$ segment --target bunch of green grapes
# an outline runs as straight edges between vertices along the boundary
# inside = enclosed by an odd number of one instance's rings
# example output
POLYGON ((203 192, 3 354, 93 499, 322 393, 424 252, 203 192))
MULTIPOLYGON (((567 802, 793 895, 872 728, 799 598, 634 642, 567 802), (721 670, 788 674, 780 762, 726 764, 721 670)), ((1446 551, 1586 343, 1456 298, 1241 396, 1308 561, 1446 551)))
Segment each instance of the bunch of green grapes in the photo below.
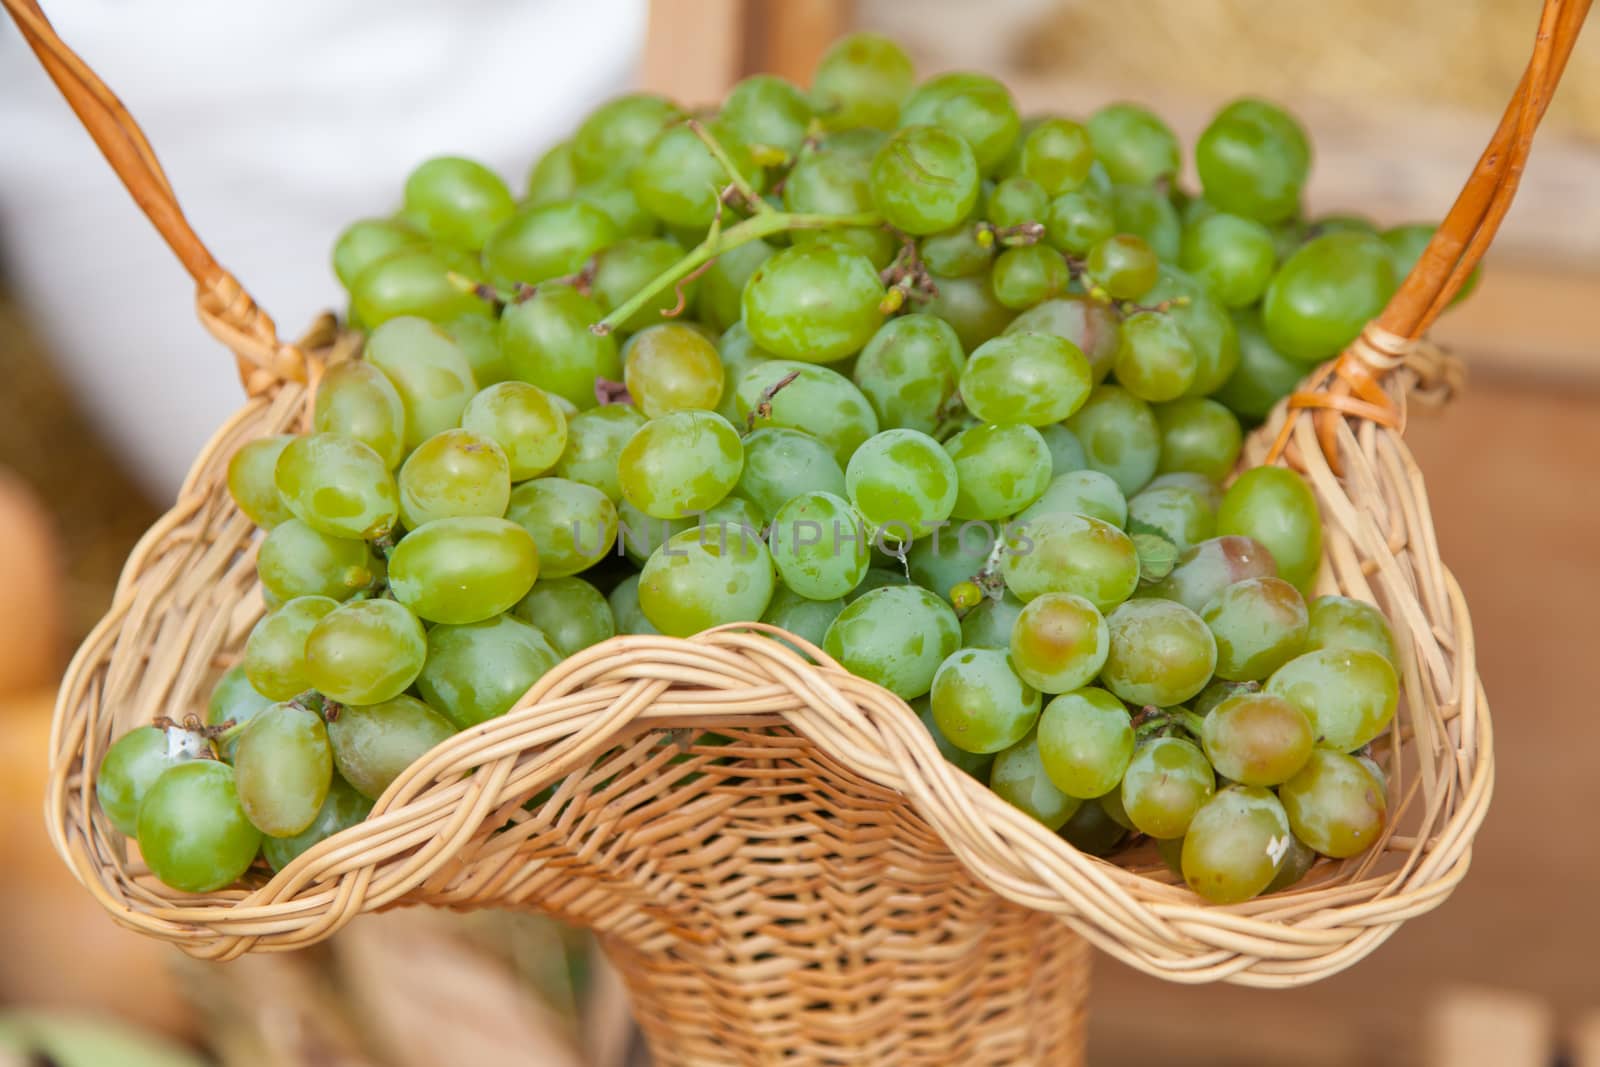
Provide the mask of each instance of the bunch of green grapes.
POLYGON ((826 53, 808 90, 765 74, 742 81, 713 114, 641 92, 604 103, 534 165, 520 191, 477 162, 449 157, 424 161, 405 181, 400 209, 347 227, 332 254, 363 348, 321 376, 308 433, 253 440, 232 457, 227 483, 238 508, 263 530, 256 563, 267 609, 206 709, 132 730, 106 752, 97 784, 104 812, 168 885, 203 893, 229 885, 260 861, 276 871, 317 842, 361 820, 406 769, 447 736, 500 716, 562 659, 618 634, 692 635, 721 624, 766 621, 915 705, 948 758, 1078 847, 1104 855, 1141 836, 1155 838, 1201 896, 1236 901, 1294 880, 1316 855, 1354 856, 1382 835, 1387 811, 1383 776, 1365 754, 1390 724, 1397 700, 1394 641, 1376 608, 1336 597, 1307 601, 1321 558, 1321 519, 1308 486, 1281 467, 1234 474, 1243 432, 1316 363, 1337 353, 1389 297, 1430 232, 1300 214, 1311 149, 1299 123, 1275 105, 1244 99, 1222 110, 1194 148, 1201 190, 1179 188, 1181 145, 1159 117, 1126 103, 1087 117, 1021 116, 1005 86, 978 73, 943 74, 918 84, 906 55, 888 38, 858 33, 826 53))

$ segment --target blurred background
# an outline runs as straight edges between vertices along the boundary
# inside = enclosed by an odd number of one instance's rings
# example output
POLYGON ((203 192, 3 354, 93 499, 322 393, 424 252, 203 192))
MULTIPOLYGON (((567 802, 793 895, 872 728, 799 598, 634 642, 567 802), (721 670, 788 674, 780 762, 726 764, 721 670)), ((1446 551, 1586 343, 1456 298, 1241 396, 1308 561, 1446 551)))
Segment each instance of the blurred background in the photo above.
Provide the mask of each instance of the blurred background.
MULTIPOLYGON (((1152 105, 1189 144, 1220 104, 1246 91, 1285 102, 1310 128, 1318 153, 1308 198, 1315 213, 1361 212, 1383 225, 1440 218, 1478 154, 1527 60, 1538 0, 1333 0, 1315 5, 1256 0, 984 0, 554 0, 265 2, 61 0, 45 4, 59 30, 140 118, 197 230, 291 336, 338 294, 326 253, 344 223, 396 204, 404 173, 429 154, 476 155, 518 183, 532 160, 602 98, 637 84, 707 103, 746 73, 768 69, 803 83, 830 39, 855 26, 891 33, 913 53, 922 74, 969 66, 1002 76, 1028 111, 1084 112, 1121 97, 1152 105)), ((190 458, 239 400, 232 362, 193 320, 191 287, 7 22, 0 26, 0 1053, 49 1045, 58 1063, 259 1065, 614 1064, 637 1062, 622 996, 581 936, 532 919, 409 912, 367 919, 316 951, 212 967, 117 929, 53 856, 39 820, 50 709, 64 658, 109 604, 121 560, 173 495, 190 458), (137 1047, 101 1026, 125 1024, 174 1048, 137 1047)), ((1092 1064, 1600 1065, 1599 924, 1590 901, 1600 868, 1583 815, 1600 805, 1592 648, 1600 634, 1600 500, 1593 471, 1600 441, 1600 153, 1600 30, 1577 48, 1477 293, 1435 331, 1468 365, 1469 387, 1445 412, 1416 412, 1407 433, 1428 481, 1440 542, 1475 611, 1479 665, 1496 712, 1498 790, 1468 878, 1445 908, 1410 923, 1371 958, 1336 978, 1292 993, 1169 985, 1101 960, 1090 1005, 1092 1064)))

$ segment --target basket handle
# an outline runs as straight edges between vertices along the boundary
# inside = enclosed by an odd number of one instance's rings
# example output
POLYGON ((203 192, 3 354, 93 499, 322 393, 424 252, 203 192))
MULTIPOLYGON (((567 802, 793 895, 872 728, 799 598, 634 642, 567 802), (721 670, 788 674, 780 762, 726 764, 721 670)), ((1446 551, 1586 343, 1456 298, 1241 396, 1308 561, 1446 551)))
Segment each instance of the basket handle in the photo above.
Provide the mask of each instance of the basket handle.
POLYGON ((268 393, 285 381, 307 381, 307 363, 299 348, 279 340, 272 319, 260 309, 231 273, 218 264, 187 221, 152 147, 119 99, 59 37, 35 0, 0 0, 21 30, 23 36, 135 200, 196 282, 198 315, 208 330, 234 352, 244 389, 251 397, 268 393))
POLYGON ((1496 131, 1452 207, 1413 268, 1383 310, 1310 390, 1294 393, 1288 402, 1290 411, 1267 457, 1272 463, 1286 448, 1298 412, 1313 411, 1319 445, 1334 472, 1341 471, 1336 434, 1341 416, 1362 417, 1396 429, 1403 420, 1380 381, 1401 365, 1428 372, 1427 361, 1417 360, 1419 340, 1460 289, 1489 246, 1516 193, 1535 132, 1562 75, 1592 0, 1544 0, 1532 57, 1496 131))

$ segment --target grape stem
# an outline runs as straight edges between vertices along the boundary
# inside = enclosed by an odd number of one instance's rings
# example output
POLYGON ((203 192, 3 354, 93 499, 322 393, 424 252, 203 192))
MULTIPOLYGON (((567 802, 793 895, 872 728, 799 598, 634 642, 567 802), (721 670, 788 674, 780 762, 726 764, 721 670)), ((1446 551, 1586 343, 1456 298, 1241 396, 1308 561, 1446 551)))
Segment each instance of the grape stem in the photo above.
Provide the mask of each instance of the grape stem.
POLYGON ((692 118, 685 121, 688 128, 701 140, 728 175, 732 183, 753 213, 757 215, 764 213, 773 213, 774 209, 761 198, 749 181, 739 170, 720 143, 700 121, 692 118))
POLYGON ((746 418, 745 434, 753 432, 757 418, 769 418, 772 412, 771 401, 786 387, 798 379, 800 371, 789 372, 764 390, 746 418))

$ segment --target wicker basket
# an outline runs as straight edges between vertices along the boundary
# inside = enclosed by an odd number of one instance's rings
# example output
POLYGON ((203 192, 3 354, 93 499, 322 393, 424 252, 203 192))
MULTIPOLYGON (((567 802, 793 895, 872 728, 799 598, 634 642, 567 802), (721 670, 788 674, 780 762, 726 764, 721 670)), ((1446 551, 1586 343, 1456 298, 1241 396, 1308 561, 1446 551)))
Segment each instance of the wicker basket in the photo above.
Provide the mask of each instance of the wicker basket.
POLYGON ((1287 462, 1306 473, 1324 511, 1327 549, 1318 588, 1378 602, 1395 622, 1403 664, 1403 708, 1385 742, 1397 815, 1378 848, 1351 861, 1322 863, 1294 890, 1232 906, 1205 906, 1148 857, 1110 863, 1081 854, 945 762, 905 703, 807 648, 809 659, 747 626, 690 638, 619 637, 564 661, 503 717, 462 732, 424 756, 392 785, 367 821, 310 850, 273 878, 198 897, 169 890, 152 878, 95 808, 92 774, 111 739, 138 720, 197 709, 263 609, 254 576, 255 532, 223 487, 227 458, 246 440, 303 426, 319 368, 337 339, 331 321, 290 346, 189 229, 149 147, 115 98, 57 38, 32 0, 2 0, 113 165, 197 281, 200 318, 236 354, 249 399, 198 458, 175 505, 130 557, 110 611, 72 660, 54 720, 47 821, 60 854, 118 921, 210 959, 314 944, 361 912, 408 904, 533 909, 594 928, 626 981, 658 1064, 873 1063, 1078 1064, 1088 945, 1169 980, 1289 987, 1333 973, 1364 957, 1406 919, 1437 907, 1464 875, 1492 784, 1491 730, 1463 596, 1439 557, 1421 477, 1401 439, 1408 396, 1442 400, 1454 380, 1451 363, 1417 341, 1482 253, 1512 197, 1534 131, 1588 7, 1586 0, 1546 0, 1534 56, 1500 127, 1423 260, 1366 335, 1285 404, 1247 446, 1246 463, 1287 462))

